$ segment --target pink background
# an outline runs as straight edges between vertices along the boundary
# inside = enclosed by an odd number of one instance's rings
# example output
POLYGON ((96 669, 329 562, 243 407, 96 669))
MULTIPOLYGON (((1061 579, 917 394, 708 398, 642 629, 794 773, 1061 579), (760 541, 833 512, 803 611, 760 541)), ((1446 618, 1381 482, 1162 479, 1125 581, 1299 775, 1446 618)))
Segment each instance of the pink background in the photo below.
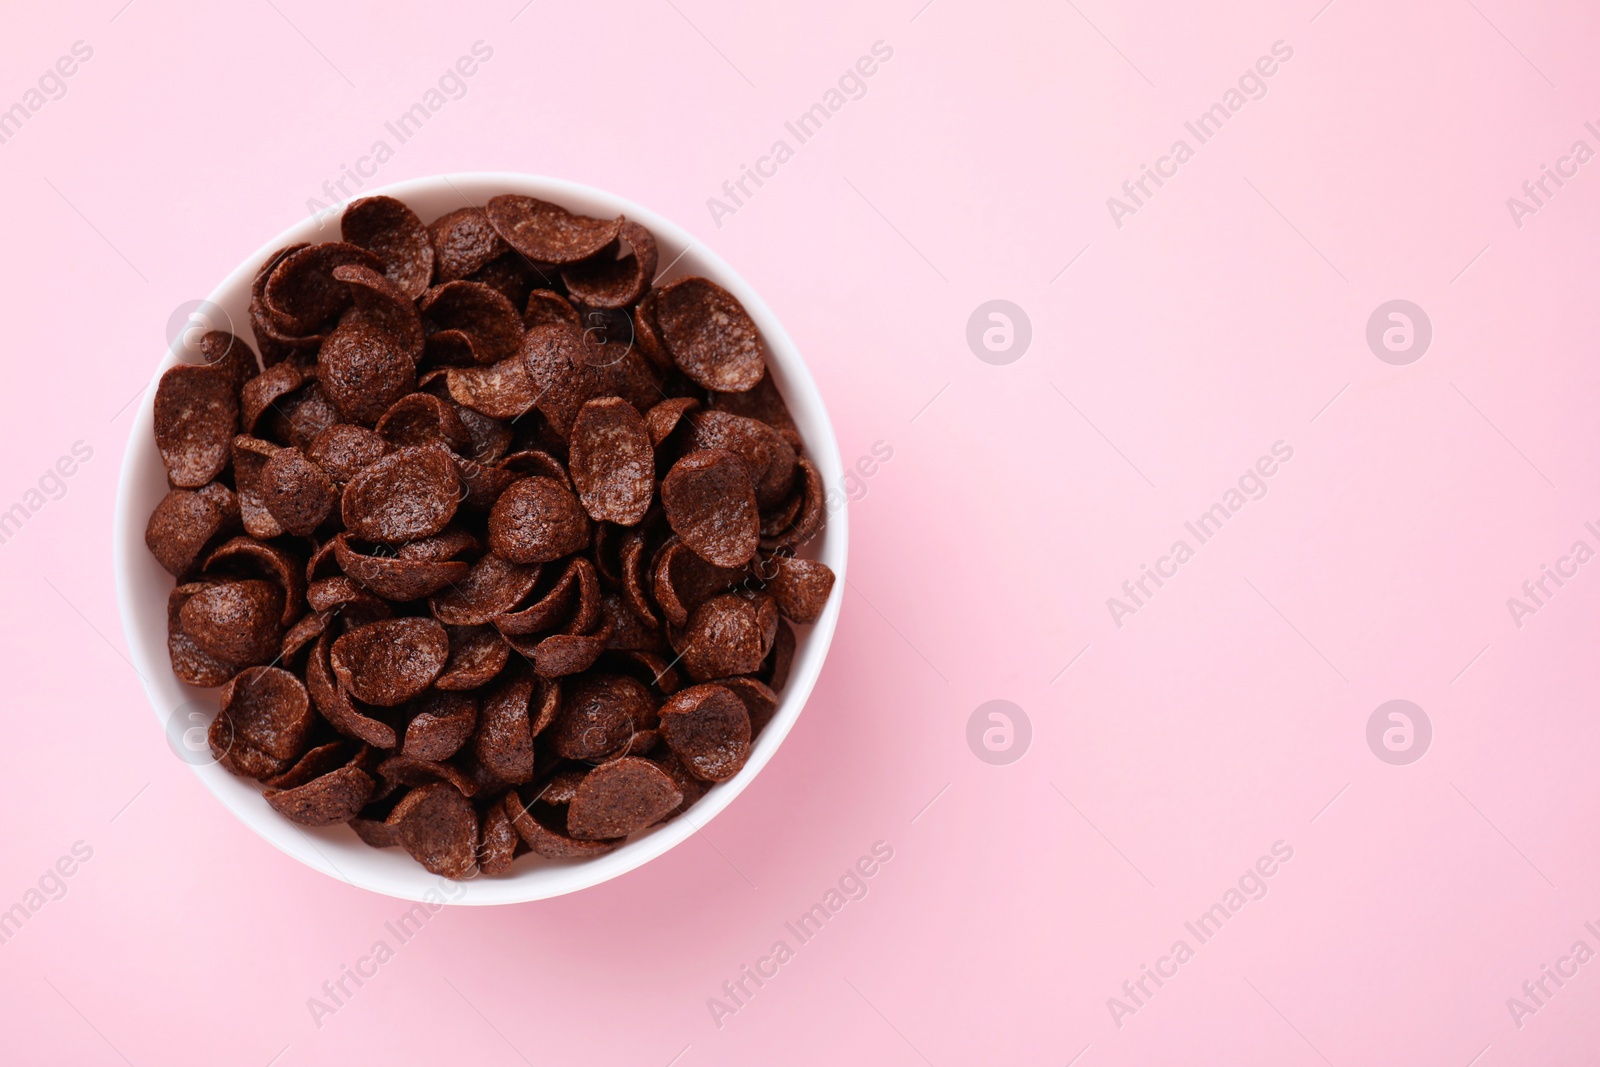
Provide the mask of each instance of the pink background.
POLYGON ((1157 6, 1076 0, 1051 14, 959 0, 759 7, 703 0, 599 4, 328 5, 282 0, 185 11, 160 0, 101 0, 14 12, 0 41, 0 108, 20 99, 80 39, 94 54, 0 151, 11 251, 0 264, 10 375, 0 398, 0 510, 20 501, 78 440, 94 454, 0 549, 10 682, 0 758, 0 908, 10 907, 80 840, 93 854, 0 950, 7 1059, 90 1064, 444 1062, 1028 1064, 1566 1064, 1600 1044, 1600 961, 1591 960, 1518 1026, 1506 1002, 1600 924, 1594 639, 1600 615, 1600 566, 1587 565, 1518 629, 1505 602, 1600 521, 1592 310, 1600 164, 1592 161, 1518 228, 1505 203, 1600 120, 1592 14, 1492 0, 1157 6), (805 715, 763 775, 701 835, 636 872, 574 896, 520 907, 444 910, 319 1028, 306 1001, 368 951, 406 907, 308 871, 241 828, 170 752, 124 657, 110 572, 109 517, 132 406, 165 346, 165 322, 291 221, 480 39, 494 54, 368 184, 477 168, 571 177, 650 205, 695 232, 763 294, 811 362, 850 462, 881 441, 894 450, 853 505, 850 583, 832 656, 805 715), (1294 458, 1134 616, 1115 626, 1105 602, 1281 439, 1294 458), (1119 229, 1105 205, 1280 39, 1293 59, 1119 229), (879 40, 894 56, 720 228, 705 205, 879 40), (706 1006, 880 840, 894 858, 720 1028, 706 1006), (1434 342, 1408 367, 1380 362, 1363 336, 1372 310, 1399 297, 1426 309, 1434 342), (1425 708, 1435 735, 1422 760, 1392 767, 1367 748, 1367 717, 1397 697, 1425 708), (1034 340, 1015 363, 990 366, 967 348, 968 315, 996 297, 1026 309, 1034 340), (989 699, 1015 701, 1033 724, 1025 757, 994 767, 968 750, 967 718, 989 699), (1294 853, 1208 945, 1184 930, 1280 840, 1294 853), (1106 1002, 1182 937, 1195 955, 1118 1027, 1106 1002))

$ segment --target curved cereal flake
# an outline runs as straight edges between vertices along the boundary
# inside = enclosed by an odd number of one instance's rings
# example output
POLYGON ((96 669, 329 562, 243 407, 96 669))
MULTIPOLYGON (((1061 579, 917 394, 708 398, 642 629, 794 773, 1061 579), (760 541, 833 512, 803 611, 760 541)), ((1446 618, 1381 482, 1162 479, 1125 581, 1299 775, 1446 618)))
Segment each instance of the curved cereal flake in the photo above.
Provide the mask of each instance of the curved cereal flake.
POLYGON ((651 565, 652 592, 668 623, 675 627, 685 626, 692 612, 708 599, 746 580, 749 571, 746 567, 726 568, 708 563, 674 535, 661 545, 651 565))
POLYGON ((280 621, 286 627, 300 616, 304 600, 305 582, 297 559, 280 546, 246 537, 235 537, 224 543, 207 556, 201 568, 210 576, 265 577, 277 584, 283 592, 283 610, 280 621))
POLYGON ((477 271, 491 261, 508 251, 508 247, 495 231, 484 211, 479 208, 469 207, 446 213, 427 227, 434 250, 437 280, 443 282, 465 277, 477 271))
POLYGON ((463 693, 430 691, 418 700, 420 710, 406 726, 400 754, 422 760, 441 761, 449 759, 461 750, 476 729, 478 714, 477 701, 473 696, 463 693))
MULTIPOLYGON (((621 588, 628 607, 646 625, 653 628, 659 627, 660 623, 648 593, 648 580, 646 564, 646 550, 648 546, 648 536, 643 529, 633 529, 625 536, 619 551, 619 568, 621 572, 621 588)), ((683 612, 683 618, 687 619, 687 612, 683 612)))
POLYGON ((711 392, 708 397, 709 408, 755 419, 783 432, 797 432, 796 424, 782 396, 779 392, 769 371, 752 389, 742 392, 711 392))
POLYGON ((393 616, 393 612, 388 603, 358 586, 351 578, 342 575, 316 580, 308 586, 306 595, 308 604, 315 612, 335 612, 346 629, 393 616))
POLYGON ((239 427, 239 406, 232 383, 224 372, 210 367, 179 364, 164 372, 158 385, 154 405, 155 438, 171 484, 180 488, 198 488, 212 481, 228 465, 231 443, 239 427))
POLYGON ((244 385, 239 392, 239 419, 241 429, 247 434, 254 434, 262 417, 280 401, 303 386, 309 379, 305 366, 296 361, 286 361, 269 367, 244 385))
POLYGON ((353 305, 341 319, 341 324, 360 323, 390 335, 394 343, 415 362, 423 354, 425 335, 422 320, 416 305, 395 283, 383 275, 361 265, 346 265, 335 269, 333 275, 336 280, 349 286, 353 305))
POLYGON ((288 770, 264 780, 263 784, 273 789, 284 790, 303 785, 348 763, 348 743, 340 739, 307 750, 288 770))
POLYGON ((660 335, 659 323, 656 318, 656 306, 658 290, 650 290, 633 309, 633 334, 637 348, 646 359, 660 370, 674 370, 674 364, 660 335))
POLYGON ((701 684, 680 691, 669 698, 660 709, 661 728, 664 740, 692 774, 704 781, 721 782, 733 777, 744 765, 749 755, 751 731, 749 716, 744 703, 728 689, 719 685, 701 684))
POLYGON ((324 338, 324 332, 302 333, 284 330, 275 325, 265 306, 264 294, 266 283, 278 265, 290 255, 310 247, 307 243, 289 245, 275 253, 265 261, 253 280, 248 310, 250 323, 261 355, 262 367, 269 367, 314 351, 324 338))
POLYGON ((181 607, 196 593, 205 588, 208 583, 190 583, 175 587, 168 599, 168 645, 169 657, 175 675, 186 684, 201 687, 214 687, 224 685, 237 669, 233 665, 206 652, 181 627, 181 607))
POLYGON ((361 320, 346 320, 331 332, 318 350, 317 365, 321 387, 344 421, 370 426, 374 424, 392 404, 415 389, 417 378, 416 359, 392 333, 361 320))
POLYGON ((562 632, 570 634, 590 634, 595 632, 597 626, 603 622, 601 611, 601 588, 596 570, 591 560, 580 556, 572 561, 569 568, 576 578, 578 596, 577 603, 562 632))
POLYGON ((483 546, 477 535, 463 527, 452 525, 437 534, 402 544, 396 552, 400 559, 434 562, 441 562, 456 559, 465 554, 476 554, 482 551, 483 546))
POLYGON ((622 220, 619 230, 620 242, 625 242, 631 250, 624 255, 620 246, 603 249, 597 254, 562 271, 562 279, 573 298, 586 306, 600 308, 623 308, 632 306, 649 287, 655 276, 658 254, 656 241, 648 229, 630 220, 622 220))
POLYGON ((449 451, 436 445, 400 448, 366 467, 345 486, 341 499, 341 516, 351 536, 378 543, 398 543, 432 535, 443 529, 454 515, 461 497, 461 482, 457 467, 449 451))
POLYGON ((518 833, 533 853, 547 859, 568 859, 593 857, 613 850, 621 841, 595 841, 575 839, 541 821, 523 804, 515 790, 507 791, 503 801, 503 808, 518 833))
POLYGON ((274 453, 266 462, 259 473, 258 490, 261 502, 285 532, 298 536, 309 536, 317 529, 332 511, 338 497, 337 487, 324 471, 308 459, 299 449, 286 447, 274 453))
POLYGON ((671 283, 657 292, 654 307, 655 321, 662 343, 677 367, 700 387, 721 392, 743 392, 755 387, 766 369, 758 331, 741 303, 723 288, 703 277, 687 277, 671 283))
POLYGON ((386 758, 376 768, 378 774, 386 781, 397 785, 410 786, 420 786, 442 781, 452 785, 465 796, 472 797, 477 791, 477 784, 452 764, 403 755, 386 758))
POLYGON ((330 665, 340 686, 358 700, 382 707, 397 706, 422 693, 442 671, 448 658, 449 642, 443 627, 431 618, 411 617, 381 620, 354 629, 335 640, 330 650, 330 665))
POLYGON ((726 593, 711 598, 695 609, 684 632, 680 649, 685 670, 698 682, 720 677, 754 673, 759 670, 776 637, 778 614, 773 598, 764 594, 748 598, 737 593, 726 593))
POLYGON ((306 449, 307 458, 320 467, 341 488, 365 468, 384 456, 392 447, 382 436, 370 429, 350 423, 338 423, 327 428, 316 435, 306 449))
POLYGON ((531 732, 537 738, 553 724, 560 712, 562 703, 561 682, 537 677, 535 693, 531 710, 532 715, 531 732))
POLYGON ((573 424, 570 441, 570 473, 586 512, 595 520, 630 526, 642 521, 654 497, 654 448, 643 418, 633 406, 619 397, 593 399, 583 405, 573 424))
POLYGON ((348 824, 362 842, 373 848, 387 848, 398 847, 400 842, 396 830, 380 819, 359 817, 350 820, 348 824))
POLYGON ((372 252, 382 263, 384 275, 410 300, 416 300, 427 288, 434 271, 434 249, 427 229, 413 211, 401 201, 385 196, 374 196, 355 200, 345 210, 341 219, 341 230, 344 241, 372 252))
POLYGON ((791 495, 798 498, 800 503, 796 517, 769 535, 764 529, 760 547, 768 551, 792 550, 812 539, 823 527, 825 519, 825 494, 821 477, 815 466, 804 456, 798 459, 799 475, 791 495))
POLYGON ((472 564, 466 576, 430 599, 430 609, 434 616, 447 625, 472 626, 488 623, 491 619, 510 610, 533 590, 538 580, 541 568, 538 564, 526 565, 516 564, 492 552, 472 564))
POLYGON ((789 557, 773 560, 775 574, 768 582, 767 589, 776 600, 779 609, 785 617, 802 624, 814 623, 827 603, 835 581, 835 574, 826 564, 813 560, 789 557))
POLYGON ((478 818, 469 800, 454 786, 443 781, 416 787, 403 797, 385 821, 396 830, 401 845, 430 872, 450 879, 463 879, 475 872, 478 835, 478 818))
POLYGON ((559 293, 546 289, 535 289, 529 293, 522 317, 525 328, 530 330, 538 326, 554 323, 563 323, 582 329, 582 318, 567 299, 559 293))
POLYGON ((579 785, 568 806, 567 826, 572 837, 586 840, 620 838, 652 825, 671 812, 682 802, 683 796, 667 773, 648 760, 627 756, 606 763, 589 772, 579 785))
MULTIPOLYGON (((520 609, 496 615, 491 621, 502 634, 525 635, 554 629, 573 615, 573 606, 580 598, 580 589, 584 601, 592 603, 598 598, 598 586, 592 564, 582 557, 570 560, 554 583, 531 604, 520 609)), ((578 630, 589 628, 580 622, 578 630)), ((592 616, 587 622, 592 625, 592 616)))
POLYGON ((231 720, 219 713, 213 720, 208 731, 208 743, 214 757, 226 770, 237 776, 264 780, 284 773, 292 766, 291 761, 275 759, 232 734, 231 720))
POLYGON ((315 778, 303 785, 283 790, 270 790, 263 796, 275 810, 296 823, 309 826, 325 826, 346 822, 357 815, 371 797, 375 788, 374 780, 362 769, 352 764, 315 778))
POLYGON ((699 401, 692 397, 673 397, 661 401, 650 408, 645 414, 645 420, 653 446, 659 447, 673 432, 685 415, 695 411, 701 406, 699 401))
POLYGON ((382 438, 395 447, 416 446, 438 442, 457 452, 470 450, 471 437, 459 413, 462 409, 456 404, 424 392, 413 392, 395 402, 376 423, 375 430, 382 438))
POLYGON ((287 334, 298 335, 311 334, 343 310, 351 300, 348 286, 332 277, 336 268, 350 264, 361 265, 381 273, 384 264, 378 257, 358 246, 341 242, 328 242, 308 246, 284 256, 271 271, 262 290, 262 305, 272 325, 287 334))
POLYGON ((583 549, 589 542, 589 520, 573 493, 561 483, 546 477, 529 477, 515 482, 502 494, 490 512, 488 528, 489 543, 495 554, 515 563, 527 564, 549 562, 583 549))
POLYGON ((500 674, 509 660, 510 648, 494 628, 487 626, 447 627, 450 640, 450 654, 444 670, 434 682, 434 688, 442 690, 471 690, 487 684, 500 674))
POLYGON ((783 502, 788 495, 795 479, 797 460, 795 451, 777 430, 757 420, 720 411, 708 411, 690 416, 686 421, 686 449, 691 450, 719 448, 733 452, 743 460, 755 488, 758 507, 767 508, 783 502))
POLYGON ((293 667, 299 652, 308 647, 326 630, 332 621, 331 614, 315 611, 311 611, 304 615, 286 631, 281 643, 278 662, 293 667))
POLYGON ((493 875, 503 874, 510 869, 520 838, 502 803, 494 803, 484 812, 479 843, 479 867, 484 874, 493 875))
POLYGON ((199 343, 199 349, 204 365, 222 374, 229 382, 236 393, 248 381, 260 372, 256 355, 243 340, 226 331, 213 330, 203 334, 199 343))
POLYGON ((258 300, 252 300, 250 307, 250 322, 262 359, 263 366, 269 368, 277 364, 312 356, 325 338, 325 331, 303 336, 285 334, 275 328, 258 300))
POLYGON ((580 329, 563 323, 552 323, 533 328, 526 333, 519 355, 526 365, 535 389, 535 405, 561 439, 566 441, 579 411, 586 402, 609 392, 609 378, 603 361, 605 357, 580 329))
POLYGON ((775 690, 781 690, 786 684, 796 649, 796 640, 793 630, 787 622, 780 618, 772 651, 762 669, 761 675, 768 686, 775 690))
POLYGON ((257 579, 218 582, 196 591, 180 608, 180 619, 183 630, 207 654, 225 662, 242 666, 269 663, 275 658, 281 641, 284 592, 278 585, 257 579))
POLYGON ((620 541, 629 532, 629 528, 608 522, 598 522, 595 527, 589 555, 603 587, 607 589, 617 589, 621 586, 620 557, 620 541))
POLYGON ((221 693, 221 714, 229 716, 234 734, 256 748, 277 759, 295 759, 304 751, 314 722, 308 694, 300 679, 288 671, 277 667, 252 667, 242 671, 229 681, 221 693))
POLYGON ((558 634, 543 638, 532 650, 532 657, 535 673, 544 678, 555 678, 579 673, 590 668, 604 650, 608 632, 590 635, 576 635, 558 634))
POLYGON ((559 714, 543 736, 557 755, 568 759, 599 760, 618 752, 628 745, 636 731, 655 726, 656 703, 642 683, 626 675, 586 674, 563 683, 559 714))
POLYGON ((457 280, 435 286, 426 293, 419 305, 427 336, 454 331, 462 336, 474 362, 481 364, 493 363, 512 357, 520 347, 524 328, 517 307, 496 289, 478 282, 457 280))
POLYGON ((530 707, 534 686, 532 678, 520 676, 501 683, 485 697, 481 708, 476 732, 473 741, 473 754, 478 764, 500 781, 510 785, 521 784, 531 780, 534 770, 534 744, 531 730, 530 707))
POLYGON ((534 407, 539 398, 539 390, 524 359, 517 355, 486 366, 452 367, 445 369, 445 379, 452 400, 466 408, 493 419, 516 419, 534 407))
POLYGON ((676 462, 661 483, 660 492, 668 523, 684 544, 708 562, 723 567, 740 567, 755 555, 759 542, 759 516, 754 489, 742 459, 727 450, 710 449, 690 453, 676 462))
POLYGON ((379 749, 393 749, 397 742, 395 730, 388 724, 365 714, 357 708, 337 682, 329 665, 332 631, 324 631, 308 658, 305 678, 308 691, 319 713, 338 732, 379 749))
POLYGON ((775 691, 755 677, 742 676, 717 679, 714 683, 729 690, 744 703, 751 722, 752 736, 758 734, 773 717, 779 705, 779 699, 775 691))
POLYGON ((438 561, 407 559, 396 556, 371 555, 358 552, 350 546, 346 534, 339 534, 334 540, 334 550, 341 569, 358 583, 377 595, 391 601, 408 601, 427 596, 452 583, 464 579, 470 570, 468 563, 457 561, 438 561))
POLYGON ((560 206, 523 195, 507 194, 490 199, 485 210, 497 233, 513 248, 531 260, 541 264, 568 265, 589 258, 608 246, 618 235, 622 219, 605 220, 573 214, 560 206))
POLYGON ((761 515, 760 531, 763 538, 775 538, 791 528, 799 517, 802 505, 806 502, 803 486, 797 491, 792 491, 787 499, 776 507, 769 509, 761 515))
POLYGON ((153 511, 146 527, 145 540, 147 547, 165 569, 177 578, 191 570, 206 546, 238 524, 240 507, 234 493, 219 483, 212 483, 197 491, 182 489, 171 489, 153 511))

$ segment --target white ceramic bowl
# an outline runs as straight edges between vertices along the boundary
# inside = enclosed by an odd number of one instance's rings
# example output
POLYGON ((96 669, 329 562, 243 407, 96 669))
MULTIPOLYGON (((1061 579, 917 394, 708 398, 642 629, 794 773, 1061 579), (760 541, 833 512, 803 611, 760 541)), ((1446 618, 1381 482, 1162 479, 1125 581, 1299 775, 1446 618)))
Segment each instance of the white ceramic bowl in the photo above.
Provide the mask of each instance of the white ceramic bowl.
MULTIPOLYGON (((536 900, 580 890, 630 871, 681 843, 736 798, 770 760, 794 724, 817 679, 834 632, 844 590, 847 527, 839 449, 820 394, 795 345, 760 297, 726 264, 673 223, 624 199, 572 182, 512 173, 476 172, 416 179, 368 191, 402 199, 425 221, 502 193, 521 193, 548 200, 579 213, 610 218, 622 213, 648 227, 658 239, 664 271, 657 282, 688 274, 711 278, 741 300, 765 340, 770 373, 788 404, 828 491, 829 517, 809 553, 829 565, 838 577, 830 602, 815 625, 797 628, 797 650, 778 712, 754 743, 748 763, 736 777, 715 787, 678 819, 634 836, 626 845, 593 860, 554 862, 525 854, 506 875, 453 884, 429 873, 402 850, 369 848, 345 825, 313 830, 290 822, 267 805, 256 782, 233 776, 210 759, 202 734, 217 706, 217 691, 186 687, 171 672, 166 645, 166 600, 175 582, 145 548, 143 537, 148 517, 168 488, 153 437, 154 386, 161 373, 178 361, 181 350, 176 344, 159 365, 135 417, 119 483, 114 532, 115 573, 125 636, 151 705, 174 750, 241 822, 290 856, 323 873, 360 887, 399 898, 488 905, 536 900)), ((309 218, 280 233, 254 252, 210 295, 208 311, 253 346, 247 307, 254 272, 270 253, 286 244, 339 239, 337 213, 319 221, 309 218)))

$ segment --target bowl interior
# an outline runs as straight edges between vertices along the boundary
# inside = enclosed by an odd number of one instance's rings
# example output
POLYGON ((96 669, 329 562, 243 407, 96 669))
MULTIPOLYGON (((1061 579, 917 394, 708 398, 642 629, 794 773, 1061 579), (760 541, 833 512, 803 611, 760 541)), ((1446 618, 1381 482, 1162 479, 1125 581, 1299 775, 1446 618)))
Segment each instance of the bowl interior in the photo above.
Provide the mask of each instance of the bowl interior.
MULTIPOLYGON (((561 895, 613 878, 656 857, 688 837, 738 795, 769 760, 792 727, 816 681, 834 631, 844 589, 847 528, 838 445, 817 387, 789 337, 757 294, 721 260, 668 220, 626 200, 571 182, 510 173, 469 173, 418 179, 362 192, 388 194, 405 202, 425 221, 503 193, 520 193, 555 202, 577 213, 608 217, 622 213, 651 229, 661 246, 662 280, 700 274, 721 284, 744 304, 764 337, 771 376, 787 402, 827 490, 828 522, 806 552, 830 566, 838 578, 827 608, 812 627, 796 627, 796 655, 777 713, 754 743, 749 761, 736 777, 715 787, 678 819, 634 836, 625 846, 593 860, 560 862, 521 856, 508 874, 453 884, 429 873, 401 850, 368 848, 347 826, 307 829, 284 819, 266 804, 256 783, 236 777, 209 759, 201 733, 217 708, 217 691, 187 687, 172 674, 166 648, 166 600, 175 582, 145 549, 143 534, 148 517, 168 488, 153 437, 155 381, 181 357, 176 345, 161 361, 136 413, 122 470, 115 513, 114 549, 120 611, 130 652, 152 707, 174 751, 242 822, 285 852, 313 868, 357 886, 404 899, 473 904, 513 903, 561 895)), ((254 271, 272 251, 289 243, 339 240, 336 211, 320 220, 309 218, 284 231, 241 264, 208 298, 213 328, 227 329, 253 344, 247 313, 254 271)))

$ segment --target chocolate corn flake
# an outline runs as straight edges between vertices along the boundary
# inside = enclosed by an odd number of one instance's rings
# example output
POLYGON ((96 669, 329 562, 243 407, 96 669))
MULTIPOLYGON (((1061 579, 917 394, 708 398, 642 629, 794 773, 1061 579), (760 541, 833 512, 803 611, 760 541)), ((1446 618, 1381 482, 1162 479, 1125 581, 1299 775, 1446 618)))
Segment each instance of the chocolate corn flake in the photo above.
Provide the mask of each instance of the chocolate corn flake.
POLYGON ((712 684, 701 684, 682 690, 668 699, 660 709, 661 732, 665 742, 694 776, 708 782, 724 781, 734 776, 744 765, 749 755, 751 724, 745 704, 727 688, 712 684))
POLYGON ((469 207, 456 210, 442 216, 428 227, 435 254, 437 280, 443 282, 467 277, 507 251, 508 247, 496 232, 484 211, 479 208, 469 207))
POLYGON ((606 220, 573 214, 560 206, 528 196, 509 194, 489 199, 486 212, 497 233, 515 250, 537 263, 560 265, 579 263, 603 251, 617 236, 623 219, 606 220))
POLYGON ((443 283, 429 290, 421 299, 420 308, 430 345, 448 336, 447 353, 455 354, 458 345, 471 362, 482 364, 497 362, 515 355, 520 345, 524 329, 520 311, 507 297, 494 288, 479 282, 458 280, 443 283))
POLYGON ((441 625, 433 619, 411 617, 380 620, 350 631, 333 642, 330 652, 330 665, 340 686, 358 700, 385 707, 399 705, 423 692, 444 668, 449 652, 448 636, 441 625))
POLYGON ((836 577, 831 569, 819 561, 790 557, 781 557, 773 561, 774 574, 767 584, 767 590, 773 595, 782 614, 796 623, 808 624, 816 621, 829 599, 836 577))
POLYGON ((755 555, 760 539, 760 522, 754 487, 744 463, 736 454, 722 449, 707 449, 690 453, 676 462, 661 483, 661 497, 669 525, 685 545, 709 563, 726 568, 740 567, 755 555))
POLYGON ((641 522, 649 508, 655 492, 654 449, 648 429, 638 411, 622 397, 606 397, 585 402, 574 422, 570 439, 571 477, 586 511, 595 520, 630 526, 641 522))
POLYGON ((514 789, 504 794, 503 808, 517 832, 533 853, 543 858, 558 860, 593 857, 613 850, 621 841, 583 840, 574 838, 549 824, 550 816, 543 813, 538 814, 524 805, 514 789))
POLYGON ((427 229, 413 211, 401 201, 384 195, 357 199, 347 207, 341 218, 341 231, 345 241, 373 253, 382 262, 384 274, 411 300, 416 300, 427 288, 434 272, 434 248, 427 229))
POLYGON ((239 426, 239 401, 229 375, 213 367, 179 364, 162 374, 155 398, 155 437, 172 486, 198 489, 213 480, 228 464, 231 443, 239 426))
POLYGON ((567 823, 569 834, 576 839, 597 840, 620 838, 652 825, 674 810, 684 798, 670 776, 650 760, 627 756, 603 764, 587 774, 577 788, 568 806, 567 823))
POLYGON ((435 782, 414 788, 403 797, 386 820, 395 831, 401 845, 430 872, 451 879, 464 879, 475 870, 479 826, 477 815, 470 801, 451 783, 435 782))
POLYGON ((561 275, 569 293, 583 304, 593 308, 621 309, 631 307, 649 286, 655 275, 658 255, 656 241, 648 229, 630 220, 622 220, 619 229, 620 240, 587 259, 563 270, 561 275), (628 251, 624 253, 621 243, 626 243, 628 251))
POLYGON ((526 564, 549 562, 582 550, 589 542, 590 521, 572 492, 563 484, 550 478, 537 476, 518 480, 503 492, 491 511, 488 522, 488 540, 495 554, 515 563, 526 564))
POLYGON ((276 328, 289 335, 308 335, 326 324, 349 304, 351 299, 348 287, 334 278, 332 273, 340 266, 356 264, 381 272, 384 264, 377 256, 358 246, 341 242, 329 242, 304 247, 283 257, 272 270, 262 290, 262 303, 269 321, 276 328))
POLYGON ((721 392, 744 392, 756 386, 766 369, 757 327, 737 299, 716 283, 701 277, 686 277, 659 290, 654 305, 654 317, 662 344, 677 367, 700 387, 721 392))
POLYGON ((449 450, 436 446, 418 446, 398 449, 361 470, 346 486, 341 497, 341 514, 349 533, 364 540, 382 543, 396 543, 427 536, 441 531, 454 515, 460 501, 460 475, 449 450))

